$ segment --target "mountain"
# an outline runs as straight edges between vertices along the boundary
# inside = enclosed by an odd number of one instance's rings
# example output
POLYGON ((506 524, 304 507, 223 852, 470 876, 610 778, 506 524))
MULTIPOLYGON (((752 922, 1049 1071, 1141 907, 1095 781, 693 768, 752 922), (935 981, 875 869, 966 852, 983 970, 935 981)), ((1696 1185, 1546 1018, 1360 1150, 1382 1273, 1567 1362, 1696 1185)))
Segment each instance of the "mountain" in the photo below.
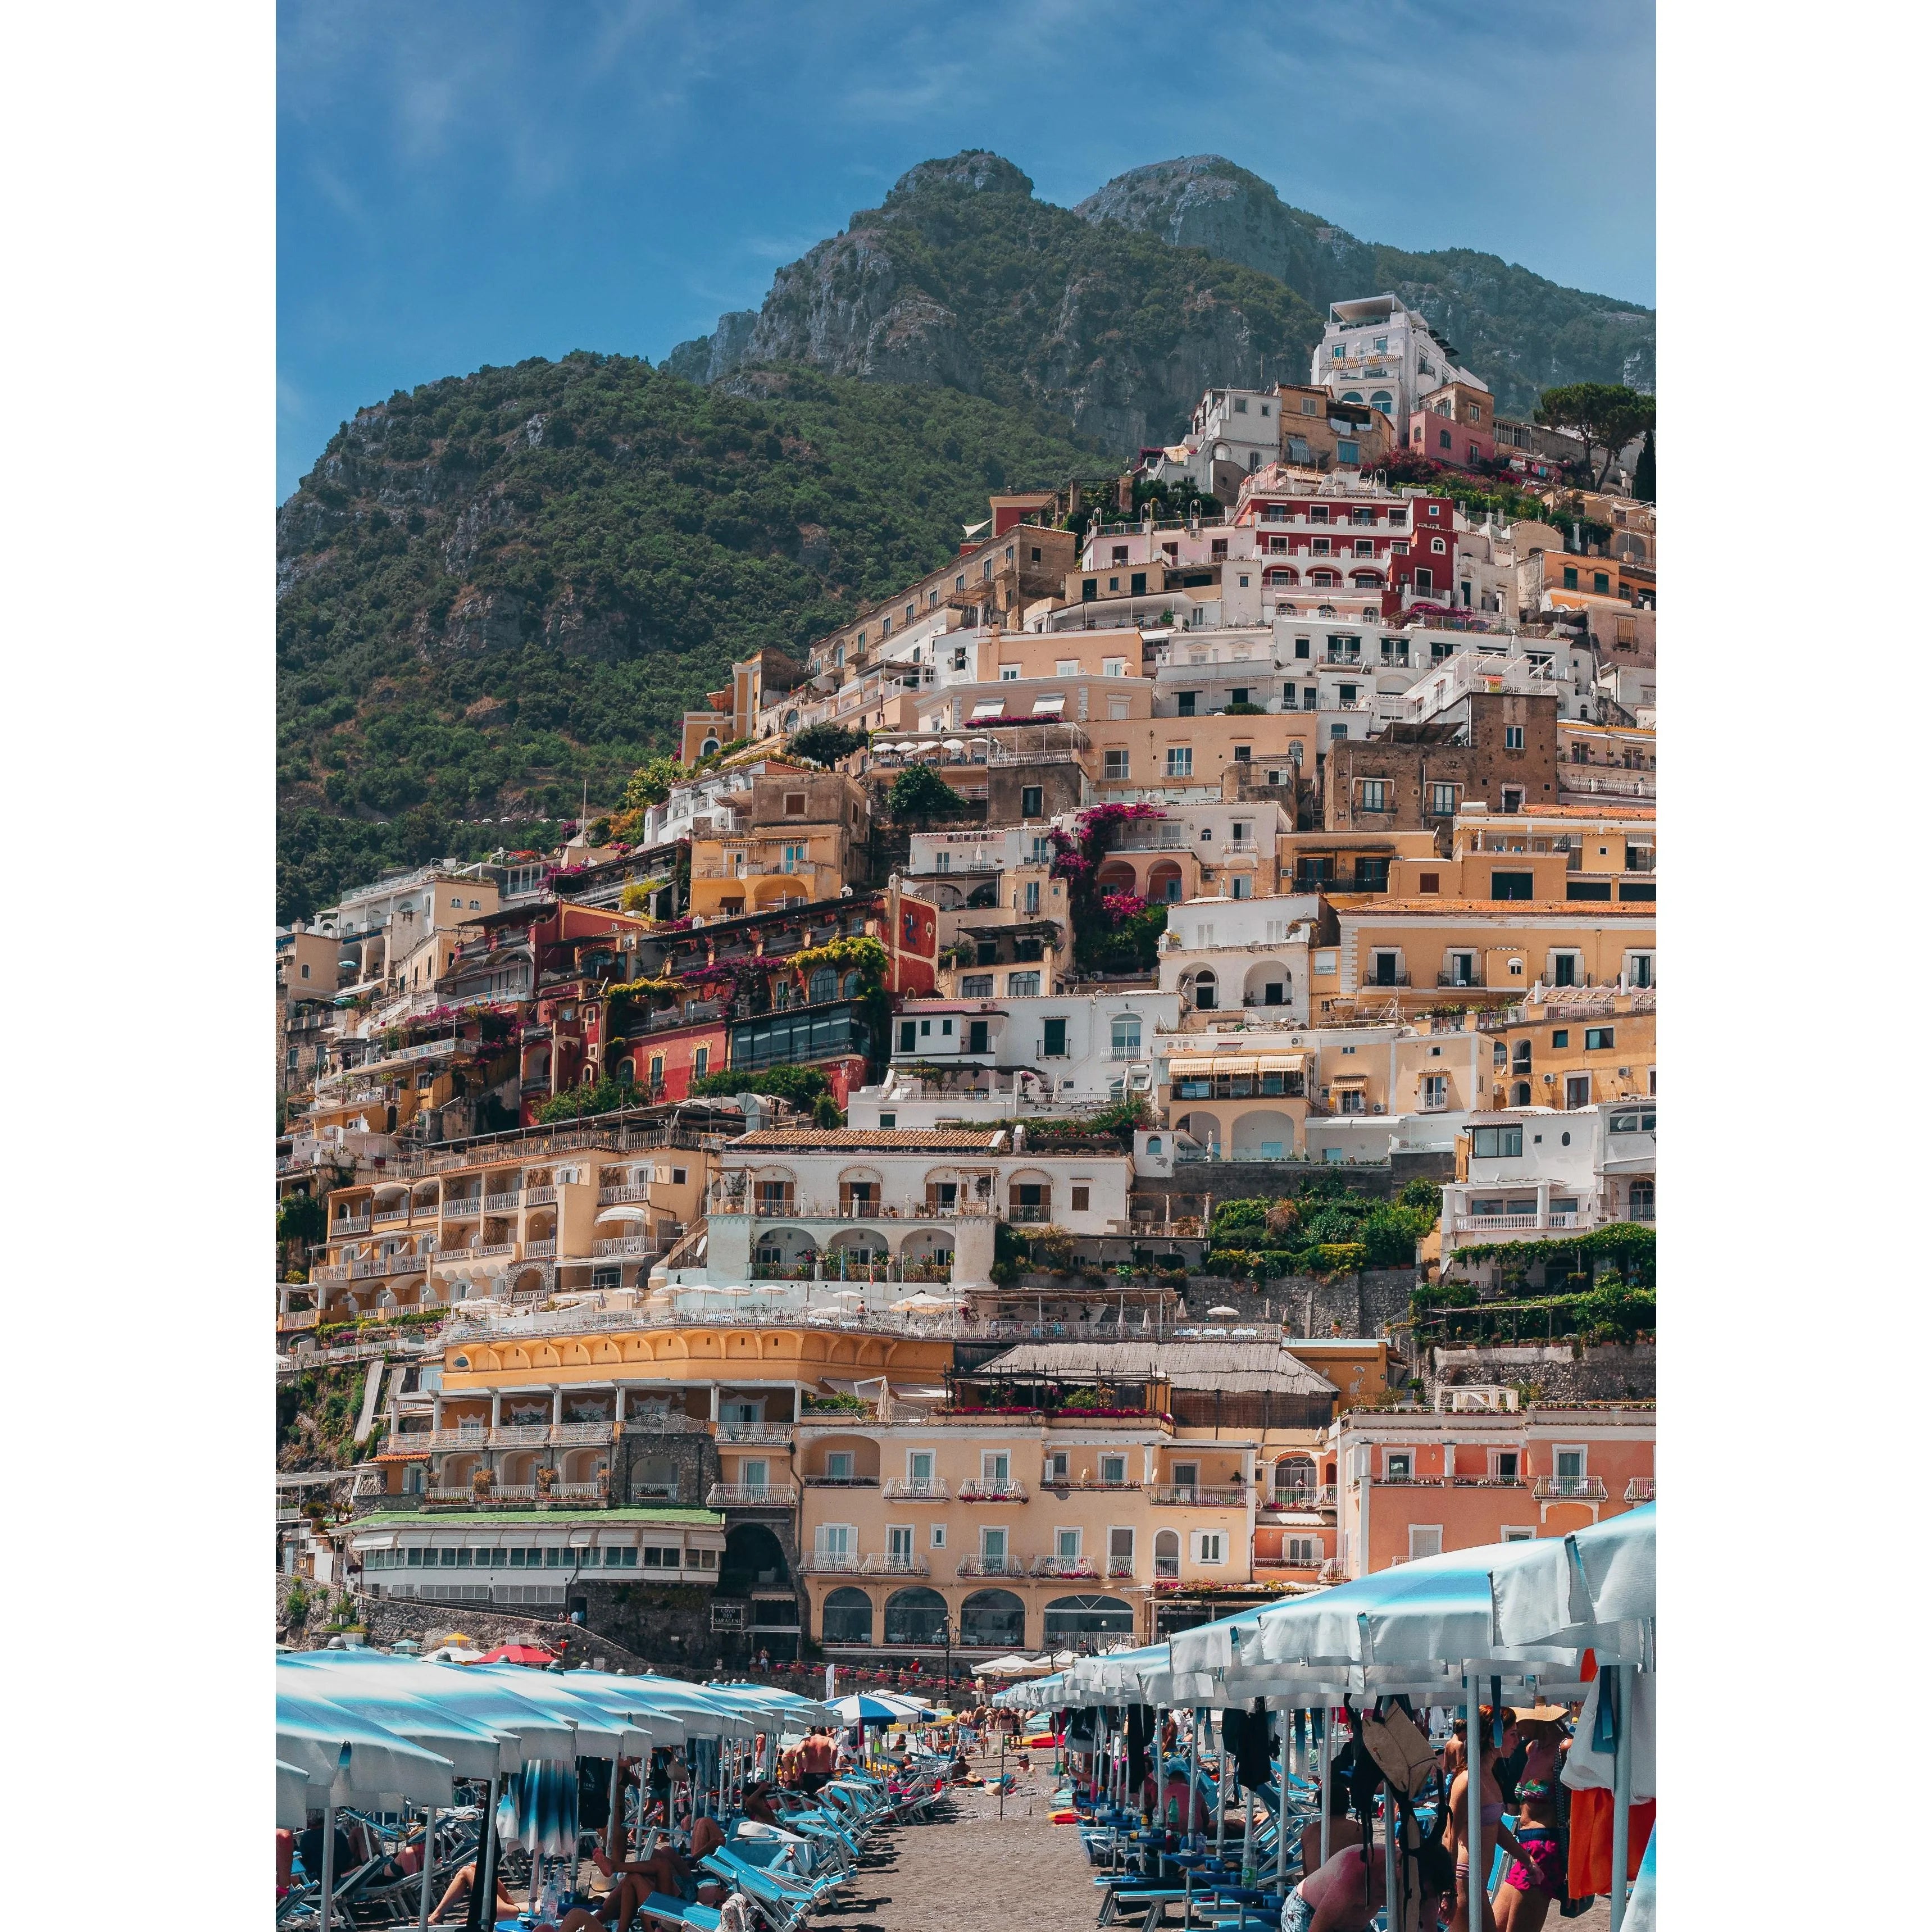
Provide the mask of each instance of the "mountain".
POLYGON ((434 382, 357 412, 278 512, 278 918, 301 916, 382 867, 525 842, 532 824, 574 814, 584 783, 604 806, 645 754, 676 746, 678 717, 719 683, 730 662, 765 644, 797 650, 948 555, 994 489, 1049 485, 1109 466, 1040 414, 940 387, 885 386, 810 370, 766 370, 704 390, 634 358, 580 353, 434 382))
POLYGON ((1119 176, 1070 212, 1035 200, 1029 178, 1004 158, 981 151, 918 166, 900 178, 880 208, 856 212, 846 230, 779 272, 762 308, 725 315, 712 336, 679 345, 668 365, 695 382, 716 382, 765 361, 802 362, 872 380, 943 384, 1012 401, 1023 397, 1070 416, 1079 430, 1121 452, 1177 435, 1202 389, 1213 384, 1304 381, 1329 302, 1391 290, 1429 316, 1496 392, 1505 413, 1528 414, 1544 387, 1587 380, 1654 388, 1655 314, 1632 304, 1566 288, 1492 255, 1454 249, 1418 254, 1366 242, 1282 200, 1265 180, 1218 156, 1199 156, 1150 164, 1119 176))
POLYGON ((712 336, 678 345, 666 366, 694 382, 728 382, 739 370, 767 363, 803 364, 871 382, 941 386, 1066 416, 1078 434, 1121 454, 1178 436, 1205 387, 1304 380, 1322 322, 1315 309, 1275 277, 1113 222, 1096 224, 1034 197, 1031 180, 1004 158, 977 151, 919 165, 900 178, 880 208, 857 211, 845 230, 778 272, 760 310, 728 314, 712 336))
POLYGON ((1494 256, 1460 248, 1418 254, 1360 241, 1316 215, 1286 204, 1268 182, 1220 156, 1206 155, 1152 164, 1118 176, 1073 211, 1091 223, 1118 224, 1178 246, 1198 248, 1280 279, 1322 311, 1334 299, 1390 291, 1429 317, 1497 394, 1503 412, 1528 415, 1543 388, 1588 380, 1655 391, 1655 312, 1623 301, 1566 288, 1494 256))

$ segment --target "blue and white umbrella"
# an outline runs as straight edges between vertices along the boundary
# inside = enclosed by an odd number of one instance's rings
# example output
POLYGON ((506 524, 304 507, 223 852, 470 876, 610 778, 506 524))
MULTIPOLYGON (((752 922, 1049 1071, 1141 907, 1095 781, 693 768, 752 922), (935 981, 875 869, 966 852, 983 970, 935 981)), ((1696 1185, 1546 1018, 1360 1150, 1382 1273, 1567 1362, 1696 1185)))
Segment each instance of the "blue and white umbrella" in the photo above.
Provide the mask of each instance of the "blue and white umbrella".
POLYGON ((534 1857, 555 1857, 574 1852, 578 1844, 578 1778, 574 1763, 533 1760, 508 1778, 497 1812, 498 1829, 504 1845, 520 1845, 534 1857))
POLYGON ((911 1700, 886 1694, 852 1694, 833 1700, 829 1707, 838 1714, 839 1722, 844 1726, 884 1724, 930 1715, 932 1707, 911 1700))

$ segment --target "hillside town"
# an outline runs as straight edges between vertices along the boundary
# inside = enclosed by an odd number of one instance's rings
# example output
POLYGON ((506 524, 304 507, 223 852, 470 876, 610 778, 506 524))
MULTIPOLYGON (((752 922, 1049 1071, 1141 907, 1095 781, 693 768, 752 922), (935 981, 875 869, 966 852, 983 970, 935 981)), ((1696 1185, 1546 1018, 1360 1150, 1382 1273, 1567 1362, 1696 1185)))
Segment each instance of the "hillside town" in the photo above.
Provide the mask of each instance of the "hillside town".
POLYGON ((570 1625, 661 1670, 842 1664, 886 1676, 1162 1640, 1227 1616, 1450 1551, 1565 1534, 1654 1499, 1657 1064, 1657 534, 1648 453, 1509 419, 1424 316, 1389 293, 1333 303, 1305 385, 1208 390, 1180 442, 1144 450, 1123 474, 996 492, 952 556, 796 655, 772 646, 743 659, 618 799, 590 797, 562 844, 374 878, 276 934, 278 1604, 282 1635, 308 1646, 330 1630, 570 1625))

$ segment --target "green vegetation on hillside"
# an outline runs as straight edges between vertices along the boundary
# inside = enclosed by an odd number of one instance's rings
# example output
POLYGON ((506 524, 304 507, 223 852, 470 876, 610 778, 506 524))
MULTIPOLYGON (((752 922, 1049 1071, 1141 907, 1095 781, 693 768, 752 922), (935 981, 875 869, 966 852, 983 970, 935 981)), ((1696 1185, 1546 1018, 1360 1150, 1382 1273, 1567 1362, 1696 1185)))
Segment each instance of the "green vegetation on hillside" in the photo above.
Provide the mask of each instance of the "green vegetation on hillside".
POLYGON ((582 783, 607 807, 646 754, 674 748, 679 716, 718 684, 730 662, 766 644, 796 652, 944 558, 994 490, 1059 482, 1096 458, 1037 416, 944 388, 872 385, 799 370, 744 379, 756 397, 699 389, 634 359, 579 353, 449 379, 397 394, 344 425, 279 516, 279 918, 300 916, 383 867, 546 840, 576 808, 582 783), (510 815, 514 826, 464 823, 510 815))

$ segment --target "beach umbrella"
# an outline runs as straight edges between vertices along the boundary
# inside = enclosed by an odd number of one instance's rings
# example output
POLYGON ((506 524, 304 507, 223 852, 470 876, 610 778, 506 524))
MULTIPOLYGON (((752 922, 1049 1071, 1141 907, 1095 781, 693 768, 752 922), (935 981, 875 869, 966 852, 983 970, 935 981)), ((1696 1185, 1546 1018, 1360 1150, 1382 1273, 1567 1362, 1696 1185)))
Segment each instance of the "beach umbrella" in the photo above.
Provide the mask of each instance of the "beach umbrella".
POLYGON ((449 1760, 455 1777, 488 1779, 502 1770, 514 1769, 522 1761, 523 1752, 515 1736, 376 1682, 358 1682, 350 1673, 311 1674, 317 1689, 331 1706, 376 1724, 423 1749, 449 1760))
MULTIPOLYGON (((1540 1538, 1507 1547, 1522 1552, 1518 1562, 1491 1573, 1495 1633, 1498 1640, 1512 1644, 1566 1640, 1596 1645, 1601 1626, 1636 1624, 1656 1616, 1655 1504, 1646 1504, 1562 1537, 1540 1538)), ((1622 1651, 1632 1647, 1628 1630, 1612 1636, 1603 1647, 1622 1651)))
POLYGON ((919 1292, 890 1304, 892 1312, 938 1312, 953 1310, 966 1305, 963 1298, 919 1292))
POLYGON ((862 1693, 849 1694, 833 1700, 830 1706, 842 1725, 884 1725, 902 1718, 924 1714, 930 1708, 912 1700, 887 1694, 862 1693))
POLYGON ((532 1760, 508 1779, 496 1814, 499 1828, 506 1846, 521 1846, 534 1857, 555 1857, 575 1852, 578 1834, 578 1778, 574 1763, 555 1760, 532 1760))
POLYGON ((318 1804, 323 1793, 312 1784, 308 1772, 301 1766, 278 1760, 276 1765, 277 1795, 277 1827, 298 1832, 306 1828, 312 1797, 318 1804))
POLYGON ((556 1661, 556 1654, 542 1645, 512 1642, 499 1645, 477 1659, 480 1664, 488 1664, 503 1663, 542 1669, 556 1661))
POLYGON ((308 1654, 284 1664, 292 1683, 295 1672, 305 1672, 314 1678, 314 1693, 353 1709, 358 1700, 404 1697, 518 1740, 517 1762, 531 1758, 568 1758, 578 1754, 577 1727, 573 1716, 561 1716, 524 1692, 535 1690, 547 1681, 536 1673, 491 1667, 466 1669, 438 1663, 386 1658, 366 1651, 308 1654))
POLYGON ((392 1793, 410 1803, 447 1807, 453 1801, 452 1766, 444 1756, 421 1749, 396 1733, 320 1696, 298 1694, 290 1688, 278 1686, 276 1699, 276 1755, 278 1761, 301 1769, 328 1796, 329 1804, 361 1800, 371 1802, 392 1793))
POLYGON ((1222 1305, 1210 1308, 1207 1312, 1210 1317, 1234 1317, 1238 1315, 1239 1311, 1232 1306, 1222 1305))

